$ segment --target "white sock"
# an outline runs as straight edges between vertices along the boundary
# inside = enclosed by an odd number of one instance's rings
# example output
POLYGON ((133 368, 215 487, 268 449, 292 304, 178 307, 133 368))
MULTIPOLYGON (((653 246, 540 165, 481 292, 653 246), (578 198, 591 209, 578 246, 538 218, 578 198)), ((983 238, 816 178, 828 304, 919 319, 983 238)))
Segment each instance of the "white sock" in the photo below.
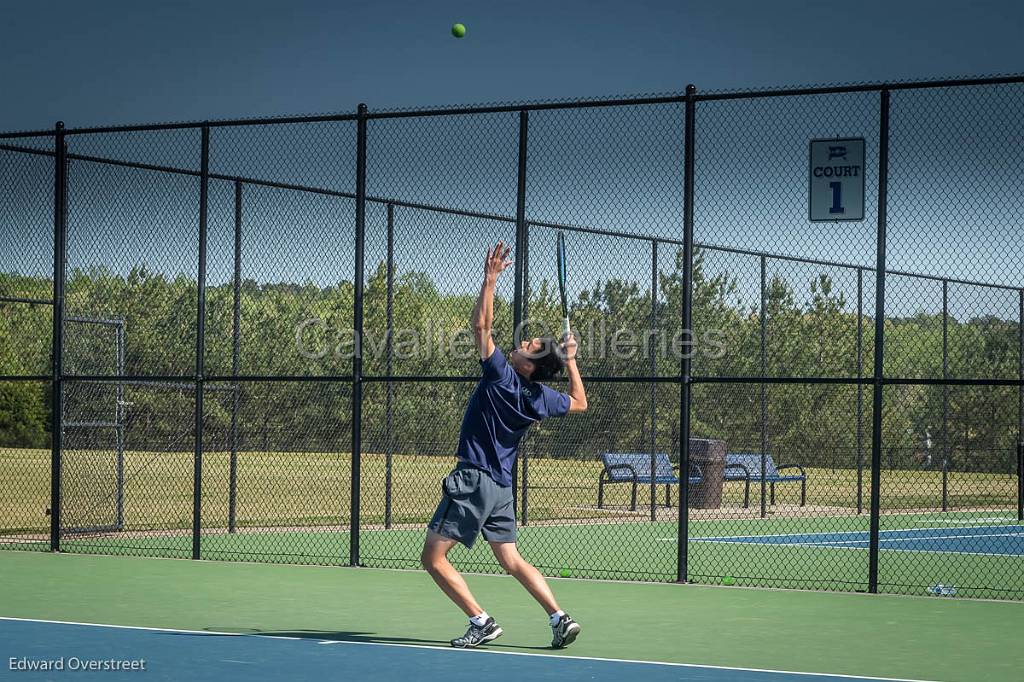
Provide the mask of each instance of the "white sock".
POLYGON ((556 626, 560 620, 562 616, 566 615, 564 611, 559 610, 554 613, 550 615, 550 622, 551 626, 556 626))
POLYGON ((486 611, 485 611, 475 616, 469 618, 470 622, 474 625, 481 627, 486 623, 489 618, 489 616, 486 611))

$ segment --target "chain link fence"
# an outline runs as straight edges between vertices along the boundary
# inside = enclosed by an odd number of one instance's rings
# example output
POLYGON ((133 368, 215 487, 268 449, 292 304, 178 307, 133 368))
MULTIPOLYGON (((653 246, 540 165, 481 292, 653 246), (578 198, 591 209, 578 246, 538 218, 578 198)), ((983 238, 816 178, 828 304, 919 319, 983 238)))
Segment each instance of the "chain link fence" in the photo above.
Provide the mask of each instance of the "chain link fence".
MULTIPOLYGON (((522 553, 547 575, 1024 599, 1024 250, 1024 215, 1013 191, 1023 169, 1024 77, 771 91, 702 93, 635 99, 356 113, 346 115, 0 134, 0 340, 0 459, 9 473, 0 484, 0 548, 132 555, 413 568, 453 455, 462 412, 480 371, 467 322, 479 289, 482 254, 499 239, 512 246, 515 266, 498 282, 494 338, 501 349, 561 325, 553 245, 561 233, 569 246, 568 297, 591 409, 534 427, 522 444, 514 485, 522 553), (847 140, 864 146, 857 220, 811 220, 809 144, 816 139, 837 156, 847 140)), ((478 573, 500 571, 486 550, 456 548, 453 563, 478 573)), ((835 182, 830 200, 837 211, 843 186, 835 182)))

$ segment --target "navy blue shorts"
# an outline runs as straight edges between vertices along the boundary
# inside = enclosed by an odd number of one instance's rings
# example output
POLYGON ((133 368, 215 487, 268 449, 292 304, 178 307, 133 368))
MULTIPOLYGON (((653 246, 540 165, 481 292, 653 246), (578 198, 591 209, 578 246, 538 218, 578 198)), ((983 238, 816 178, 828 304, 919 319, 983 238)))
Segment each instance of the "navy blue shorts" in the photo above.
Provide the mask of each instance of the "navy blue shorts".
POLYGON ((468 548, 472 547, 478 535, 482 533, 486 542, 513 543, 518 539, 511 486, 499 486, 487 473, 479 469, 460 463, 442 482, 442 498, 427 529, 464 544, 468 548))

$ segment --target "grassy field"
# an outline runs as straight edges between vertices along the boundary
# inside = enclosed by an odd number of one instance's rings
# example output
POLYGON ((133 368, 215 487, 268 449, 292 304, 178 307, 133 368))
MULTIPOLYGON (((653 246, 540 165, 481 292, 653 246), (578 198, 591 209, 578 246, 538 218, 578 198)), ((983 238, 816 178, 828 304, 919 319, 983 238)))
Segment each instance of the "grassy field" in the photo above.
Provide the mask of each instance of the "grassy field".
MULTIPOLYGON (((209 452, 203 458, 203 557, 208 559, 299 563, 348 564, 350 457, 343 453, 240 453, 238 459, 238 533, 227 534, 229 458, 226 452, 209 452)), ((520 529, 522 552, 550 576, 567 570, 575 577, 670 581, 676 578, 677 509, 658 509, 656 522, 650 521, 648 486, 640 490, 638 511, 628 512, 629 486, 614 486, 606 492, 607 511, 595 508, 599 462, 535 459, 529 463, 529 526, 520 529)), ((125 533, 65 536, 62 548, 72 552, 191 557, 192 453, 126 453, 125 457, 125 533)), ((856 513, 856 470, 809 469, 807 508, 798 507, 799 485, 778 486, 776 506, 760 519, 759 485, 752 485, 750 509, 742 508, 742 483, 726 484, 722 509, 691 509, 690 537, 868 531, 868 515, 856 513)), ((369 566, 415 568, 425 520, 431 515, 439 495, 439 482, 453 463, 451 457, 395 456, 392 463, 393 529, 384 530, 385 457, 365 454, 362 461, 360 561, 369 566)), ((864 591, 867 586, 867 551, 856 549, 696 542, 689 547, 689 579, 714 584, 727 574, 743 585, 864 591)), ((1008 520, 1015 509, 1016 479, 1005 475, 951 473, 949 481, 949 513, 940 514, 941 473, 894 470, 883 474, 883 528, 908 528, 938 523, 987 524, 995 513, 1008 520)), ((883 552, 880 561, 880 586, 887 591, 917 593, 937 582, 956 585, 963 596, 1024 597, 1024 558, 928 552, 883 552)), ((49 452, 36 450, 3 450, 0 459, 5 475, 0 494, 0 532, 8 537, 45 538, 49 497, 49 452)), ((113 506, 111 454, 67 452, 65 464, 65 524, 109 517, 113 506)), ((499 569, 485 547, 455 550, 454 561, 464 569, 493 573, 499 569)), ((658 488, 658 501, 664 502, 664 487, 658 488)))
MULTIPOLYGON (((241 452, 237 461, 237 524, 243 528, 348 524, 351 481, 351 459, 348 453, 315 453, 241 452)), ((191 528, 193 459, 191 452, 125 452, 125 530, 191 528)), ((596 508, 597 482, 602 467, 596 457, 592 460, 530 459, 528 505, 530 521, 626 518, 649 519, 649 508, 627 513, 630 485, 617 485, 606 488, 606 511, 596 508)), ((0 533, 35 532, 48 528, 47 511, 50 493, 50 453, 46 450, 0 450, 4 482, 0 489, 0 533)), ((114 458, 110 452, 67 451, 64 458, 63 489, 66 525, 88 525, 88 521, 110 516, 116 500, 114 458)), ((440 495, 439 481, 452 468, 453 457, 396 455, 392 462, 392 523, 421 523, 431 515, 440 495)), ((949 509, 1012 508, 1016 505, 1016 479, 1010 475, 951 472, 948 480, 949 509)), ((941 471, 882 471, 882 510, 938 510, 941 504, 941 471)), ((808 469, 807 508, 801 515, 845 515, 857 509, 857 473, 853 469, 808 469)), ((205 452, 202 459, 203 527, 228 526, 229 454, 224 452, 205 452)), ((362 455, 361 523, 371 526, 384 524, 386 496, 386 463, 384 455, 362 455)), ((725 484, 722 510, 691 510, 692 519, 728 516, 743 518, 759 515, 759 483, 751 484, 751 508, 742 509, 743 484, 734 482, 725 484)), ((799 499, 799 484, 777 485, 777 508, 793 511, 799 499)), ((650 488, 642 485, 637 498, 640 508, 650 504, 650 488)), ((863 506, 866 510, 869 498, 869 472, 864 472, 863 506)), ((664 486, 657 490, 659 504, 664 502, 664 486)))

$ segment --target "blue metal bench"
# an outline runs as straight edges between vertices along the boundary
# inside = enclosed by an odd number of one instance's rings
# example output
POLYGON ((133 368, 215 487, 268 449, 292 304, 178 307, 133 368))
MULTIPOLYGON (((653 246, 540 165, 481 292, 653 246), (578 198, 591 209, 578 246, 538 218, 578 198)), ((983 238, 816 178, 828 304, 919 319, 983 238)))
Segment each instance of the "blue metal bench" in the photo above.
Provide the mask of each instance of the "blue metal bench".
MULTIPOLYGON (((728 453, 726 456, 725 481, 745 481, 746 486, 744 506, 748 506, 749 492, 749 486, 751 481, 757 482, 761 480, 761 467, 762 457, 761 453, 728 453)), ((765 457, 764 480, 770 484, 770 504, 775 504, 775 483, 801 482, 801 497, 800 506, 805 506, 806 500, 806 484, 807 478, 805 470, 799 465, 788 465, 776 466, 771 455, 766 452, 765 457), (799 470, 799 474, 782 475, 780 471, 791 469, 799 470)))
MULTIPOLYGON (((599 479, 598 508, 603 508, 604 492, 604 485, 620 483, 632 483, 631 512, 636 510, 638 484, 655 485, 665 484, 666 507, 671 507, 670 492, 670 485, 681 483, 677 473, 678 465, 672 465, 666 453, 657 453, 653 455, 654 470, 652 475, 652 453, 601 453, 601 459, 604 466, 599 479)), ((699 484, 702 480, 702 475, 698 465, 692 465, 689 480, 690 485, 699 484)))

